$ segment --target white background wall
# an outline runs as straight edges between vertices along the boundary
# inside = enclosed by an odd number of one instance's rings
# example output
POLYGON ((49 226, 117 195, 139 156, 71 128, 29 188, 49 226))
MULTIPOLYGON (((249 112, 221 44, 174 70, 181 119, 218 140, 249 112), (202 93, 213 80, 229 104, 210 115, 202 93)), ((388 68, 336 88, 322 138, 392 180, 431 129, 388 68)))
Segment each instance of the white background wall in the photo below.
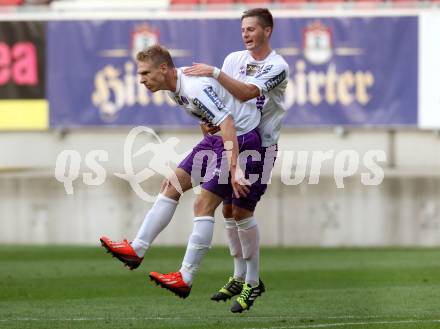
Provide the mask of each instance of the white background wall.
MULTIPOLYGON (((257 209, 257 216, 261 229, 263 245, 338 246, 440 245, 440 136, 432 131, 399 130, 395 132, 380 130, 353 130, 342 134, 323 129, 283 130, 280 146, 280 151, 325 151, 334 150, 336 154, 345 149, 355 150, 361 158, 370 149, 384 150, 388 161, 383 165, 386 177, 379 186, 364 186, 359 175, 367 169, 361 167, 355 175, 344 180, 345 188, 337 189, 333 174, 334 161, 324 162, 318 185, 309 185, 306 180, 297 186, 286 186, 281 180, 282 156, 278 159, 270 187, 257 209)), ((140 200, 126 182, 114 176, 114 172, 123 172, 123 150, 128 129, 78 130, 70 132, 0 133, 0 243, 18 243, 95 244, 104 233, 114 239, 133 238, 151 204, 140 200), (91 150, 100 149, 108 151, 110 160, 104 164, 108 176, 102 186, 87 186, 78 178, 74 183, 74 195, 67 195, 62 184, 53 177, 57 155, 64 149, 75 149, 84 157, 91 150)), ((172 222, 157 240, 156 244, 169 245, 186 244, 192 225, 192 206, 195 196, 190 191, 182 199, 172 222)), ((163 142, 173 135, 182 140, 176 150, 182 154, 193 146, 200 138, 199 132, 160 133, 163 142)), ((158 193, 161 177, 157 175, 144 182, 143 188, 151 194, 158 193)), ((221 213, 218 213, 214 240, 214 244, 225 244, 221 213)), ((136 168, 144 168, 148 158, 138 160, 136 168)), ((136 147, 149 140, 140 138, 136 147)), ((89 171, 82 162, 82 171, 89 171)))

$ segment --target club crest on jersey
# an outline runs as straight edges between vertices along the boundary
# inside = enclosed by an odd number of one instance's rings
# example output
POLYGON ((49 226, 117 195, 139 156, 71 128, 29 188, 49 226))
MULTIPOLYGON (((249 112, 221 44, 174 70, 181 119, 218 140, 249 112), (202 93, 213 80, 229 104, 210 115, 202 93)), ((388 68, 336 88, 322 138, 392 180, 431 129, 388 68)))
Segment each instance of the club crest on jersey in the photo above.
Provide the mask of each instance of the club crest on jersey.
POLYGON ((175 102, 182 106, 185 104, 189 105, 189 100, 184 96, 175 95, 174 98, 175 102))
POLYGON ((247 64, 246 69, 246 76, 254 76, 258 73, 262 66, 261 65, 253 64, 247 64))
POLYGON ((304 53, 305 58, 311 63, 317 65, 323 64, 329 61, 332 56, 333 52, 333 46, 332 33, 330 28, 325 26, 321 22, 317 21, 311 24, 305 28, 303 41, 304 53))
POLYGON ((159 43, 159 30, 151 27, 146 24, 138 26, 132 31, 131 38, 131 44, 132 54, 134 58, 138 52, 148 47, 159 43))
POLYGON ((175 102, 182 106, 183 106, 183 103, 178 95, 175 95, 174 98, 175 102))

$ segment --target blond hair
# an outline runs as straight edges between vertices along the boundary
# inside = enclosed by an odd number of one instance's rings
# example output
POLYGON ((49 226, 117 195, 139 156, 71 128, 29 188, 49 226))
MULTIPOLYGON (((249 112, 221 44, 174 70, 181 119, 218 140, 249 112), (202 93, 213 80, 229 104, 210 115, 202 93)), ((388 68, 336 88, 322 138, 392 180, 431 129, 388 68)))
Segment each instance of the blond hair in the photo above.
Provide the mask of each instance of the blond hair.
POLYGON ((168 50, 164 47, 157 44, 152 46, 151 46, 137 53, 136 57, 137 61, 143 62, 147 61, 151 61, 157 66, 158 66, 163 63, 166 63, 169 67, 174 68, 175 66, 173 62, 172 58, 168 50))

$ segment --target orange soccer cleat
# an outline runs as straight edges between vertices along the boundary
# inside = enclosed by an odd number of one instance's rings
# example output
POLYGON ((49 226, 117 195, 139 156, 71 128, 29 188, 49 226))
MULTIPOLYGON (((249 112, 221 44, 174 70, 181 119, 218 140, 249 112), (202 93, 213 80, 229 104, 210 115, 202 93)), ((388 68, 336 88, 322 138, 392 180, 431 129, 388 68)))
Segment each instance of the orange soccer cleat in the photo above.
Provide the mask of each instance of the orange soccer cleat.
POLYGON ((110 240, 108 237, 104 236, 100 238, 102 246, 106 249, 108 253, 110 253, 115 257, 122 262, 131 270, 136 269, 142 262, 143 258, 139 257, 134 250, 128 241, 125 239, 121 242, 117 242, 110 240))
POLYGON ((180 272, 174 272, 163 274, 156 272, 151 272, 149 275, 150 279, 160 286, 169 290, 181 298, 185 298, 189 296, 191 290, 191 286, 188 286, 184 281, 180 272))

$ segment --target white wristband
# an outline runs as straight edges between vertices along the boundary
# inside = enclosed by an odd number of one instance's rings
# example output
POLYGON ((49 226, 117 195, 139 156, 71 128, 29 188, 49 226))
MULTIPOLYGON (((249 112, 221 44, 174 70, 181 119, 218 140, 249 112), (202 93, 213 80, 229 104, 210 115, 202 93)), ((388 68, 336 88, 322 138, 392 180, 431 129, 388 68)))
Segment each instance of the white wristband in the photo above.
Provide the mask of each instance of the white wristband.
POLYGON ((213 71, 212 74, 213 78, 218 79, 219 75, 220 75, 221 71, 219 68, 215 67, 213 67, 213 71))

